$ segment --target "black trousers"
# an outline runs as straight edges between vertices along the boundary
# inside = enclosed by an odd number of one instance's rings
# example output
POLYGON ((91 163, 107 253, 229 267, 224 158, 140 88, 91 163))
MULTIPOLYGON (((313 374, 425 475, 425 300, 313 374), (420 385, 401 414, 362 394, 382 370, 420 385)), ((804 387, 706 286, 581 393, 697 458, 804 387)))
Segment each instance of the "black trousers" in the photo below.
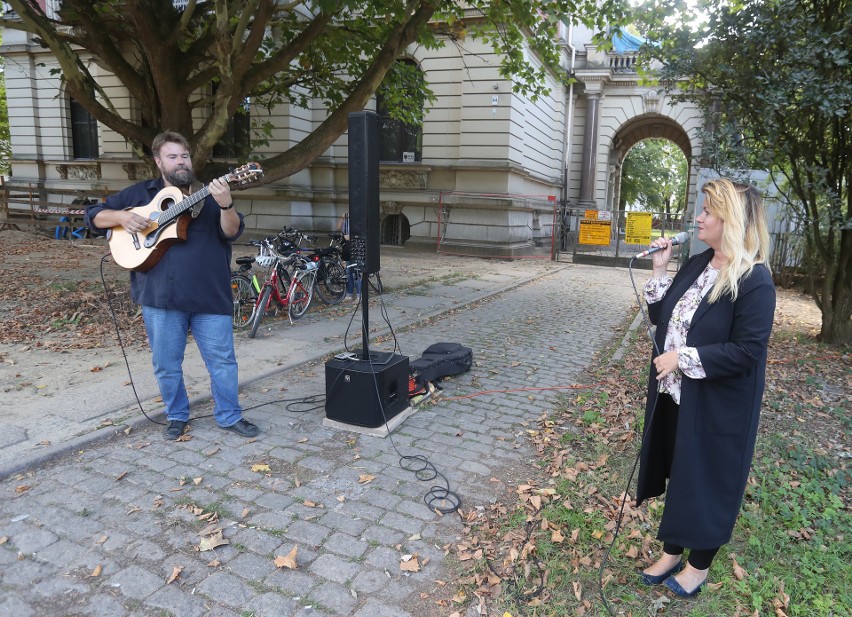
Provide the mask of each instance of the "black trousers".
MULTIPOLYGON (((667 477, 671 477, 671 472, 677 428, 679 406, 668 393, 660 393, 654 421, 659 423, 663 428, 666 446, 665 457, 667 477)), ((699 570, 708 569, 720 547, 710 549, 691 549, 687 562, 693 567, 699 570)), ((681 555, 685 551, 684 547, 664 542, 663 552, 672 555, 681 555)))

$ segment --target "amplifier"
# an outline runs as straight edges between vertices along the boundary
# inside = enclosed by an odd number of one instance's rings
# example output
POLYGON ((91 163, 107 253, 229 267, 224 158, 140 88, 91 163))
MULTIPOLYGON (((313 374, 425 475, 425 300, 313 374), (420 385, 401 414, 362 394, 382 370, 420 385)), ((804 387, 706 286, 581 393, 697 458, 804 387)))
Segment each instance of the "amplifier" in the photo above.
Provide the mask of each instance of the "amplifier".
POLYGON ((360 355, 350 358, 333 358, 326 363, 326 417, 331 420, 368 428, 378 428, 408 407, 409 375, 409 361, 407 356, 384 352, 370 352, 370 360, 362 359, 360 355))

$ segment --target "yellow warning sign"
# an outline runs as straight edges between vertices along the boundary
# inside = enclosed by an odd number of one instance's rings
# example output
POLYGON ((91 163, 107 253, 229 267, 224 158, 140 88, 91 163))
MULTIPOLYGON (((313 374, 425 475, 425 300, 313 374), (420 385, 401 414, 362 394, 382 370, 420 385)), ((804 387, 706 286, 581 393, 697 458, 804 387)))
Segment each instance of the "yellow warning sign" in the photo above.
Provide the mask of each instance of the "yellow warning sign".
POLYGON ((579 222, 579 243, 590 245, 609 245, 611 236, 611 221, 605 220, 593 220, 581 219, 579 222))
POLYGON ((586 219, 593 220, 597 220, 598 218, 598 210, 595 210, 589 209, 585 211, 585 215, 584 218, 586 219))
POLYGON ((628 212, 626 216, 625 235, 625 243, 630 244, 649 244, 651 241, 652 219, 652 214, 648 212, 628 212))

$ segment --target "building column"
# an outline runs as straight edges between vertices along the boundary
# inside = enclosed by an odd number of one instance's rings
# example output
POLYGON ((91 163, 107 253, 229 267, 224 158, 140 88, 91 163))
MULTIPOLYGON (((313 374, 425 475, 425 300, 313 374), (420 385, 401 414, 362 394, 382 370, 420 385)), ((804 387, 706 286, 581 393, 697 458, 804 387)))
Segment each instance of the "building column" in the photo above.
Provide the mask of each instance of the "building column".
POLYGON ((585 94, 586 102, 586 112, 580 180, 579 203, 580 208, 596 209, 597 205, 594 196, 594 192, 596 172, 596 160, 598 140, 599 112, 601 95, 600 89, 592 90, 587 89, 585 94))

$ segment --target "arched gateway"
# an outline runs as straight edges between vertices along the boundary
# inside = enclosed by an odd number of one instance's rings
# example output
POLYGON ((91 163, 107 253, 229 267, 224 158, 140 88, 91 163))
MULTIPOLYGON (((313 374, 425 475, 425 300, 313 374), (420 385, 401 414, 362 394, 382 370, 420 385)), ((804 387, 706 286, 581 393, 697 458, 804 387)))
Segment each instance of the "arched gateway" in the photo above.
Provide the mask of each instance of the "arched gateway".
MULTIPOLYGON (((584 64, 577 67, 575 74, 578 81, 577 120, 582 123, 574 133, 576 140, 568 169, 567 191, 563 215, 560 219, 567 228, 562 230, 560 249, 573 251, 577 260, 598 263, 624 263, 622 258, 638 251, 635 246, 624 244, 623 237, 624 213, 618 212, 622 167, 630 148, 644 139, 657 138, 670 140, 684 153, 688 167, 688 174, 685 218, 691 220, 694 208, 698 173, 695 162, 702 149, 700 135, 704 118, 696 105, 673 102, 660 86, 642 84, 635 70, 638 44, 635 49, 623 48, 607 53, 589 49, 584 64), (578 230, 583 219, 595 216, 611 223, 610 244, 583 245, 578 230)), ((667 230, 684 228, 684 223, 680 219, 663 221, 667 230)))

